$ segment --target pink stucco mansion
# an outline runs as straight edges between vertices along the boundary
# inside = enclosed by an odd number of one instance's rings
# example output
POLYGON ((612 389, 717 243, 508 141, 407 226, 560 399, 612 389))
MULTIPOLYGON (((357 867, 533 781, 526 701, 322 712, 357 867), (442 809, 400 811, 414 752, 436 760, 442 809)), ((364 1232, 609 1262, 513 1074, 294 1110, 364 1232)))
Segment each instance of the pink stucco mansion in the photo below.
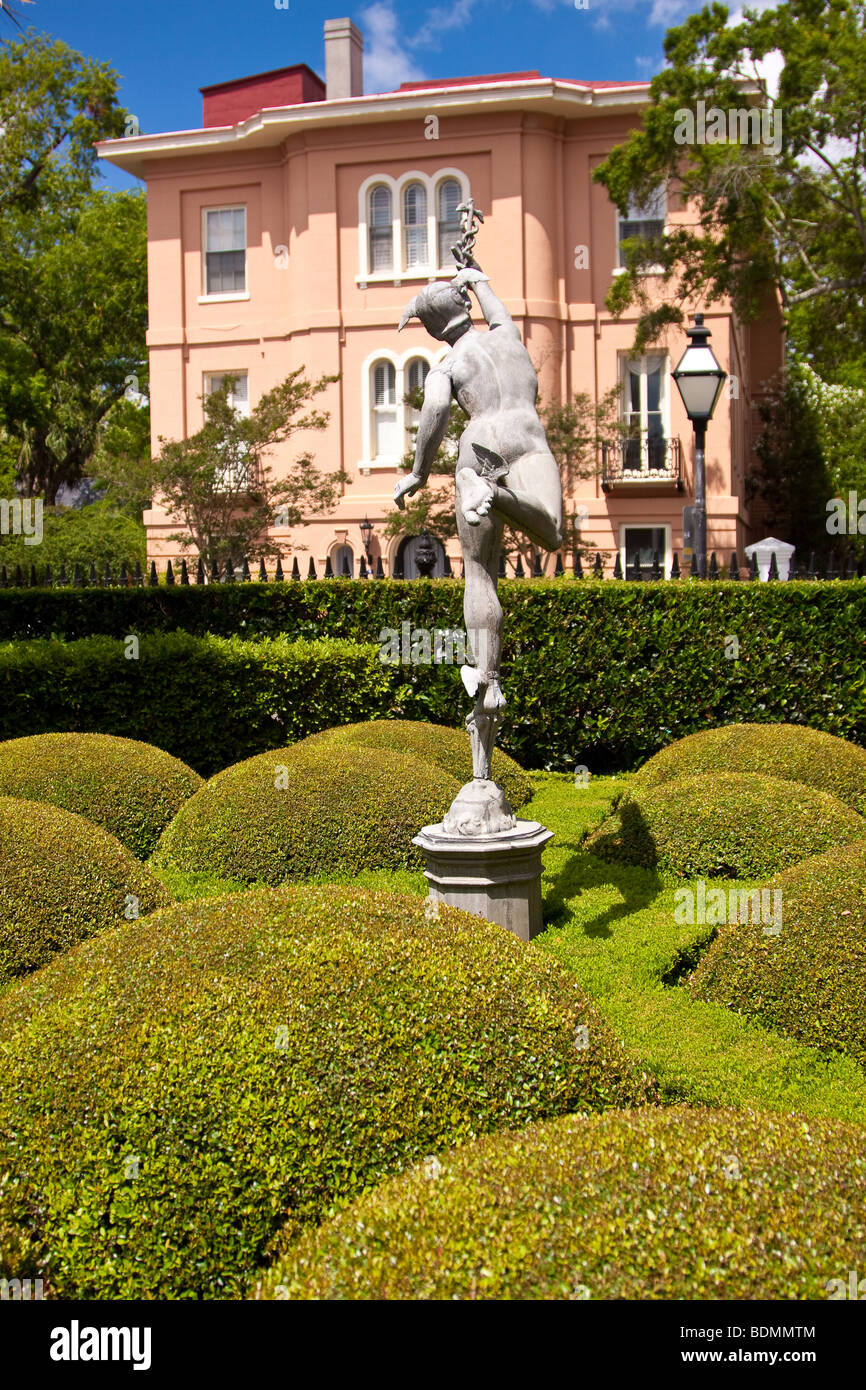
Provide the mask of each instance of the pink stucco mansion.
MULTIPOLYGON (((683 506, 692 500, 693 434, 670 374, 687 342, 679 332, 638 358, 631 353, 634 320, 613 321, 603 302, 620 263, 619 242, 642 221, 674 222, 685 214, 671 196, 621 217, 591 172, 640 119, 648 85, 545 77, 533 71, 405 84, 391 92, 363 95, 362 36, 348 18, 325 25, 325 83, 304 63, 203 89, 203 128, 106 142, 99 153, 146 182, 149 213, 149 344, 153 437, 181 438, 202 425, 201 397, 228 372, 238 379, 236 407, 243 411, 296 367, 341 378, 319 401, 330 413, 329 429, 308 439, 320 467, 344 468, 350 479, 336 510, 284 536, 283 566, 297 553, 304 575, 311 555, 320 574, 329 555, 336 574, 363 555, 362 521, 372 522, 371 553, 390 572, 415 573, 412 537, 385 538, 382 530, 409 438, 404 392, 420 383, 441 349, 415 321, 398 337, 400 312, 422 283, 454 273, 450 249, 460 232, 455 207, 471 194, 486 216, 476 251, 497 292, 521 328, 547 401, 586 391, 598 397, 618 383, 624 415, 637 437, 621 446, 565 506, 584 514, 583 536, 611 556, 663 555, 666 572, 682 543, 683 506)), ((745 497, 744 477, 762 384, 778 369, 782 353, 780 317, 772 308, 757 323, 742 324, 725 304, 702 304, 716 356, 737 382, 736 394, 723 392, 707 436, 708 549, 726 558, 760 534, 745 497)), ((179 553, 159 500, 144 516, 153 558, 179 553)), ((289 441, 295 453, 308 441, 289 441)))

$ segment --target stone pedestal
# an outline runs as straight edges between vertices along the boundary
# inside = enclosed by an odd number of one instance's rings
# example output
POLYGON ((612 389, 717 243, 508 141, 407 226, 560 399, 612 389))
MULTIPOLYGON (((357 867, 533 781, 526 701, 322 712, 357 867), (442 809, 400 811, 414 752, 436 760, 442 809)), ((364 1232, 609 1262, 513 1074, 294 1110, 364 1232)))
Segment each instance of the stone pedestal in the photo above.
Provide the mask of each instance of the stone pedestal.
POLYGON ((443 825, 427 826, 412 840, 424 854, 431 899, 443 902, 505 927, 522 940, 528 941, 542 930, 541 879, 541 852, 554 835, 538 822, 517 820, 514 828, 491 835, 465 836, 446 833, 443 825))

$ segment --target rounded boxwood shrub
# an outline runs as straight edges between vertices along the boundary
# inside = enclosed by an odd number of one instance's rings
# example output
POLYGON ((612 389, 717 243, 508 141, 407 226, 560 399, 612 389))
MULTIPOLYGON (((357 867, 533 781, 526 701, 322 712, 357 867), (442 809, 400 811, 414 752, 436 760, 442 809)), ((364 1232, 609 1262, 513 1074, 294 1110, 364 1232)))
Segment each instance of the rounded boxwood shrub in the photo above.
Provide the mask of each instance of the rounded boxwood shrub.
MULTIPOLYGON (((470 741, 466 730, 411 720, 373 720, 326 729, 303 740, 306 746, 327 741, 407 753, 440 767, 462 785, 473 779, 473 771, 470 741)), ((502 786, 512 807, 517 811, 533 797, 533 787, 530 778, 514 760, 498 748, 493 752, 492 769, 493 779, 502 786)))
POLYGON ((93 733, 49 733, 0 742, 0 794, 49 803, 76 813, 105 828, 140 859, 149 858, 162 832, 183 803, 202 785, 202 778, 184 763, 155 746, 135 740, 93 733))
POLYGON ((601 1015, 562 968, 500 928, 445 906, 433 917, 420 898, 327 885, 256 890, 174 906, 127 931, 104 933, 0 996, 4 1065, 0 1116, 0 1249, 30 1241, 29 1265, 55 1296, 85 1298, 240 1296, 289 1235, 321 1220, 367 1188, 425 1156, 492 1130, 567 1112, 641 1103, 654 1097, 654 1086, 634 1069, 601 1015))
POLYGON ((784 723, 768 724, 742 723, 705 730, 678 740, 649 759, 635 776, 633 785, 649 787, 677 778, 705 773, 728 772, 758 773, 796 782, 828 792, 862 814, 866 812, 866 751, 846 740, 809 727, 784 723))
POLYGON ((589 849, 602 857, 658 869, 665 876, 675 878, 713 877, 752 879, 761 878, 833 846, 847 843, 866 835, 866 820, 837 798, 807 786, 757 774, 716 773, 679 778, 648 788, 630 786, 613 813, 586 842, 589 849))
POLYGON ((866 1016, 863 1005, 866 992, 866 839, 812 857, 778 875, 762 888, 768 906, 780 905, 781 931, 765 931, 766 918, 752 912, 748 922, 724 925, 690 979, 689 986, 695 998, 718 1003, 821 1050, 842 1051, 866 1066, 866 1016))
POLYGON ((0 796, 0 984, 44 966, 53 956, 108 926, 129 921, 170 903, 172 898, 151 873, 113 836, 80 816, 44 803, 0 796))
POLYGON ((316 1232, 308 1233, 269 1271, 258 1296, 300 1299, 699 1300, 826 1299, 861 1259, 866 1230, 866 1161, 860 1128, 842 1123, 752 1112, 650 1107, 644 1110, 568 1117, 485 1138, 420 1166, 363 1197, 316 1232))
POLYGON ((459 784, 440 768, 427 765, 410 755, 325 742, 317 745, 300 744, 256 756, 220 772, 187 801, 162 836, 155 862, 188 872, 209 871, 244 882, 261 882, 276 885, 291 879, 380 868, 421 867, 421 858, 410 841, 426 825, 440 821, 459 790, 459 784))

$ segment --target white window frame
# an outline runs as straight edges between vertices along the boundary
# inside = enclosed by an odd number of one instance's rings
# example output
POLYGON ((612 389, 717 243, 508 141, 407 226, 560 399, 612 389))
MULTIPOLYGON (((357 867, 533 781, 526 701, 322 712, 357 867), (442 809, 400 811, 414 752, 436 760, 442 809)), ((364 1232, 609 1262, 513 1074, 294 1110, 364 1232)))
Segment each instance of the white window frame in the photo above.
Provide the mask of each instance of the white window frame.
POLYGON ((627 352, 619 352, 620 420, 625 425, 627 418, 626 401, 627 378, 629 370, 635 366, 639 366, 642 383, 641 391, 640 436, 642 446, 648 434, 648 418, 646 381, 649 370, 654 370, 657 363, 661 368, 661 383, 660 410, 663 439, 670 441, 670 383, 671 379, 669 354, 662 350, 651 351, 638 355, 627 352))
POLYGON ((645 521, 632 521, 619 524, 619 550, 620 560, 623 576, 626 576, 626 531, 636 529, 659 529, 664 531, 664 553, 660 557, 663 576, 669 579, 673 558, 671 544, 671 524, 649 519, 645 521))
POLYGON ((249 250, 248 229, 248 209, 246 203, 201 206, 201 292, 198 298, 199 304, 244 301, 250 300, 248 254, 249 250), (244 272, 245 290, 222 293, 209 293, 207 287, 207 214, 211 212, 234 212, 242 211, 244 215, 244 272))
POLYGON ((440 183, 450 178, 457 180, 461 189, 461 202, 470 197, 470 183, 467 175, 455 167, 443 167, 431 175, 417 169, 409 170, 398 178, 379 173, 370 176, 361 183, 358 194, 359 250, 359 272, 354 279, 360 289, 366 289, 368 284, 392 284, 397 287, 406 282, 452 278, 455 267, 437 265, 439 250, 438 219, 438 191, 440 183), (425 186, 427 194, 427 246, 428 264, 404 270, 403 191, 408 183, 419 182, 425 186), (391 190, 393 227, 392 270, 373 272, 370 266, 369 249, 369 193, 377 185, 385 185, 391 190))
POLYGON ((403 400, 408 389, 406 369, 410 361, 418 358, 425 359, 431 370, 450 350, 447 346, 439 351, 423 347, 411 347, 401 355, 385 348, 371 352, 361 366, 361 400, 363 427, 362 445, 363 456, 358 462, 359 470, 365 474, 372 470, 385 470, 398 471, 408 447, 408 409, 403 400), (373 420, 373 367, 382 360, 390 361, 395 369, 395 390, 398 437, 405 441, 404 450, 398 454, 378 457, 374 454, 375 434, 373 420))
MULTIPOLYGON (((620 263, 621 252, 620 247, 621 243, 624 238, 622 230, 623 223, 637 220, 660 220, 658 219, 641 219, 631 214, 643 211, 643 207, 630 203, 629 207, 625 216, 620 213, 618 208, 614 206, 615 222, 615 259, 616 263, 612 273, 616 276, 625 273, 626 267, 620 263)), ((666 184, 661 184, 656 191, 656 196, 662 205, 662 234, 666 233, 668 226, 668 193, 666 184)), ((643 273, 648 275, 662 272, 663 267, 659 266, 646 267, 643 273)))

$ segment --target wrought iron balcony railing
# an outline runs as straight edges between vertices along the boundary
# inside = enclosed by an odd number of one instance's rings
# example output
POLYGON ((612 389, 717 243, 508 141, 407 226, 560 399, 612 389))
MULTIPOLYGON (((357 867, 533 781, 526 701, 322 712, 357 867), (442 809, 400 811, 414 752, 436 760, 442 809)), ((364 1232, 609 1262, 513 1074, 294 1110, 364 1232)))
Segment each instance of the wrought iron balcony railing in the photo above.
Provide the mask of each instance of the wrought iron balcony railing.
POLYGON ((683 485, 682 472, 681 446, 678 438, 649 437, 645 435, 637 438, 626 438, 602 444, 602 487, 605 492, 614 484, 675 483, 680 491, 683 485))

